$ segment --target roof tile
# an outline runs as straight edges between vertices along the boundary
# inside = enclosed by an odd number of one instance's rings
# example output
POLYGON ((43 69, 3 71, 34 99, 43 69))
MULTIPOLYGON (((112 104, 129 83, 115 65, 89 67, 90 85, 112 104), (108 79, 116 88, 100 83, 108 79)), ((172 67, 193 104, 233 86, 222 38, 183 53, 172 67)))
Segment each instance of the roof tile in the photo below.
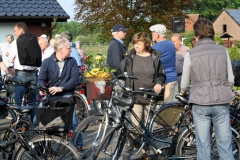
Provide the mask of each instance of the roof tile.
POLYGON ((51 19, 54 16, 60 17, 64 19, 68 19, 70 18, 69 16, 56 0, 0 0, 0 19, 4 19, 8 17, 15 18, 13 17, 24 18, 30 18, 31 16, 35 18, 37 17, 40 19, 43 17, 51 19))
POLYGON ((238 9, 224 9, 229 13, 230 17, 231 15, 233 19, 240 25, 240 10, 238 9))

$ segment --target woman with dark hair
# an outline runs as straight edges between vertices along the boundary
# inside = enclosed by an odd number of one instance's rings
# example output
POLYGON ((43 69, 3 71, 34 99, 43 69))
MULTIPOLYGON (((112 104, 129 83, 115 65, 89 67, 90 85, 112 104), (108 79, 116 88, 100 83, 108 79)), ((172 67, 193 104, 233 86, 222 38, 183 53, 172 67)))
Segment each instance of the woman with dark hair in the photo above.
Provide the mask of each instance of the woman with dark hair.
MULTIPOLYGON (((160 60, 161 53, 151 48, 151 40, 147 34, 143 32, 139 32, 133 36, 132 42, 134 47, 135 48, 124 54, 124 58, 121 64, 121 72, 126 72, 130 75, 140 77, 136 80, 128 79, 125 82, 125 86, 129 87, 135 90, 139 90, 140 87, 145 88, 153 88, 156 93, 159 93, 161 90, 165 80, 165 76, 162 64, 160 60)), ((150 101, 145 99, 137 95, 133 110, 141 120, 146 121, 146 112, 150 101)), ((124 149, 124 155, 123 160, 129 160, 133 152, 134 146, 132 141, 128 139, 124 149)), ((138 126, 139 126, 137 120, 131 115, 132 122, 138 126)), ((150 157, 144 153, 142 156, 146 159, 149 159, 150 157)))
POLYGON ((234 160, 231 141, 232 135, 230 123, 229 104, 234 98, 234 94, 231 89, 234 82, 234 78, 230 59, 227 51, 224 46, 218 45, 214 42, 214 31, 212 23, 207 19, 198 19, 193 26, 195 36, 197 40, 197 43, 195 47, 187 52, 184 59, 183 71, 181 85, 181 94, 185 94, 188 89, 190 81, 190 74, 191 76, 191 85, 192 85, 189 103, 193 104, 192 111, 195 127, 197 150, 197 160, 211 160, 211 146, 210 133, 211 123, 213 123, 219 156, 223 160, 234 160))

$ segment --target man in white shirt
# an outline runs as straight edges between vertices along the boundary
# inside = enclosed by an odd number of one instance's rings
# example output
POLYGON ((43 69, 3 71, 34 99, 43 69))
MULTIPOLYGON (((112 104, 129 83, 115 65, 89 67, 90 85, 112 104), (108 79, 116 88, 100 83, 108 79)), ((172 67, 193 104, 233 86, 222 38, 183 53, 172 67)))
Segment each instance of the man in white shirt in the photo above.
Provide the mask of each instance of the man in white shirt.
POLYGON ((13 40, 14 42, 14 36, 12 34, 8 34, 7 36, 6 34, 6 38, 8 42, 7 50, 6 55, 8 58, 8 65, 9 71, 12 76, 14 75, 13 63, 11 62, 10 57, 13 57, 9 54, 13 53, 11 51, 12 46, 11 48, 12 44, 13 40))

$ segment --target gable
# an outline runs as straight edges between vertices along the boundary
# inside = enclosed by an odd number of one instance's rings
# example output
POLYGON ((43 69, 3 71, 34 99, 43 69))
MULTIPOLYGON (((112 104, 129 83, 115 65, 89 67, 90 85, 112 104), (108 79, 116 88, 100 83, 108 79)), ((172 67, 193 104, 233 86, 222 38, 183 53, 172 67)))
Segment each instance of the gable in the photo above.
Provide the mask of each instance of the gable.
POLYGON ((1 22, 9 22, 18 21, 22 20, 31 22, 32 21, 36 21, 42 19, 44 19, 48 21, 52 21, 53 17, 57 17, 58 21, 61 22, 65 22, 70 18, 69 16, 61 6, 58 2, 57 0, 0 0, 0 18, 1 22))

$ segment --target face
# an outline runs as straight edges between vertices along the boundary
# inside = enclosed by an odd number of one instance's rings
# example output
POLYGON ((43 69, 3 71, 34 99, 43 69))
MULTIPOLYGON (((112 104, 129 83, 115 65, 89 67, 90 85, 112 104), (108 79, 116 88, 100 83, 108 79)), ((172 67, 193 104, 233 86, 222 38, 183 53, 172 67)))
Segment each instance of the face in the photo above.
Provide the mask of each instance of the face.
POLYGON ((140 41, 138 41, 134 43, 134 49, 135 49, 137 53, 143 53, 145 51, 145 47, 144 42, 140 41))
POLYGON ((158 33, 153 31, 152 34, 153 41, 157 41, 159 35, 158 34, 158 33))
POLYGON ((48 44, 44 39, 40 38, 39 38, 38 42, 41 49, 41 50, 45 50, 47 48, 48 44))
POLYGON ((175 45, 175 49, 178 50, 180 46, 181 42, 179 41, 178 37, 174 36, 171 38, 171 40, 174 44, 175 45))
POLYGON ((16 37, 17 38, 22 34, 24 33, 23 29, 19 28, 16 26, 14 28, 14 34, 16 37))
POLYGON ((61 51, 62 57, 64 59, 70 56, 71 51, 72 53, 71 47, 69 42, 67 42, 66 45, 66 47, 63 47, 61 51))
POLYGON ((13 41, 11 37, 12 36, 7 36, 6 38, 9 44, 10 43, 13 41))
POLYGON ((125 31, 120 31, 118 32, 117 33, 117 37, 122 40, 125 39, 126 33, 125 31))

